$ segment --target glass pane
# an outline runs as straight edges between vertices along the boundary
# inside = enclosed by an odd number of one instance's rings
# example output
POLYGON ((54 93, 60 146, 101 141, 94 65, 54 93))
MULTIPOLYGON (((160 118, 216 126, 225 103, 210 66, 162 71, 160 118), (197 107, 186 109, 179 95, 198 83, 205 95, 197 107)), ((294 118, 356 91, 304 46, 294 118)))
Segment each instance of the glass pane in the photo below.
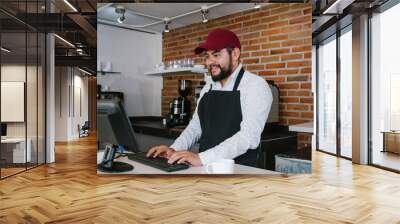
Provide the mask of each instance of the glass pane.
POLYGON ((340 138, 341 144, 340 151, 341 149, 341 155, 350 158, 352 157, 352 34, 351 29, 345 33, 341 35, 340 40, 340 70, 340 108, 341 134, 340 138))
POLYGON ((318 51, 318 88, 317 92, 318 102, 318 149, 332 153, 336 153, 336 44, 335 35, 327 41, 319 46, 318 51))
POLYGON ((38 61, 38 51, 37 47, 38 43, 38 37, 36 31, 27 33, 28 52, 27 59, 28 59, 27 66, 27 83, 26 81, 27 89, 26 99, 27 107, 27 129, 28 157, 27 164, 28 168, 33 167, 37 165, 37 156, 38 158, 37 149, 37 135, 38 129, 37 108, 37 89, 37 77, 38 69, 37 65, 38 61))
POLYGON ((398 52, 400 52, 400 46, 398 42, 400 38, 400 32, 392 27, 397 27, 400 20, 400 4, 399 4, 380 14, 374 15, 372 19, 372 76, 371 81, 372 95, 371 106, 372 110, 371 114, 372 124, 372 163, 393 169, 400 170, 400 112, 399 108, 400 84, 400 64, 398 58, 398 52))
POLYGON ((45 62, 46 58, 45 49, 45 35, 40 33, 38 36, 39 39, 38 44, 38 79, 37 77, 38 83, 38 145, 38 164, 42 164, 45 163, 45 62))
POLYGON ((2 178, 24 170, 25 168, 27 158, 30 158, 29 152, 26 151, 26 131, 25 108, 26 74, 26 32, 3 32, 1 35, 1 47, 8 50, 1 50, 1 121, 3 125, 4 132, 2 133, 1 148, 1 169, 2 178))

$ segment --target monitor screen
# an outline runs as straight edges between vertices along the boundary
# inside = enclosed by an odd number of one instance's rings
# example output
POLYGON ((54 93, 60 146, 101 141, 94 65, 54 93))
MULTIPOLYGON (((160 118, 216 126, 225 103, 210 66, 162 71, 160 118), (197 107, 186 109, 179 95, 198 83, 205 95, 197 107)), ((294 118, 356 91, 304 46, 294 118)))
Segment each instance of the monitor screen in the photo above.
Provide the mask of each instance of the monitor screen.
POLYGON ((123 145, 126 150, 133 152, 138 152, 140 151, 135 137, 133 128, 127 116, 124 108, 121 102, 117 100, 97 99, 97 137, 100 144, 99 146, 99 150, 103 149, 106 144, 123 145))

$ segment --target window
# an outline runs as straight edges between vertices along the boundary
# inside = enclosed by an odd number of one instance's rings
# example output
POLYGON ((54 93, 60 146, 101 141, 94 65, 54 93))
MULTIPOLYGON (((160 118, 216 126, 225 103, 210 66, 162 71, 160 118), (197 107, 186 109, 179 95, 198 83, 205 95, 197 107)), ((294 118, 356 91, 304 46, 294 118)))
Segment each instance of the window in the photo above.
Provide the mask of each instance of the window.
POLYGON ((349 26, 343 30, 342 30, 340 38, 340 155, 348 158, 352 158, 352 37, 351 26, 349 26))
POLYGON ((317 148, 324 151, 332 153, 336 153, 336 82, 336 36, 333 36, 318 46, 318 57, 317 61, 318 65, 318 84, 317 95, 318 101, 317 105, 318 121, 318 143, 317 148))
POLYGON ((400 67, 399 58, 400 46, 399 42, 400 38, 400 31, 396 28, 400 19, 400 3, 391 8, 381 13, 374 14, 371 20, 371 97, 370 102, 371 106, 370 117, 371 121, 372 159, 373 164, 397 170, 400 170, 400 134, 390 133, 392 131, 400 131, 400 67), (383 145, 389 143, 385 137, 386 133, 393 136, 392 142, 395 144, 393 149, 389 149, 383 145))

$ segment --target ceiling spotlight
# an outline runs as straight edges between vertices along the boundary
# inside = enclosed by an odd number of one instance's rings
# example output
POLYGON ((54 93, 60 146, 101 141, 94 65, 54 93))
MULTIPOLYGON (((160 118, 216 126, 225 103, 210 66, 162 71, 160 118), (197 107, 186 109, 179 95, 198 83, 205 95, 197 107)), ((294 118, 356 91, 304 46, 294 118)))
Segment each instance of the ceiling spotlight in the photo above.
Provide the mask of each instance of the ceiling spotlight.
POLYGON ((115 8, 115 12, 118 14, 120 14, 120 15, 117 20, 120 24, 124 22, 125 18, 126 19, 124 15, 125 13, 125 8, 122 6, 118 6, 115 8))
POLYGON ((202 16, 202 21, 203 23, 207 23, 208 21, 208 8, 206 6, 202 6, 201 10, 202 16))
POLYGON ((254 9, 260 9, 261 7, 262 6, 258 3, 254 3, 254 9))
POLYGON ((117 23, 121 23, 120 24, 124 22, 125 18, 123 14, 122 16, 119 17, 117 21, 119 22, 117 23))
POLYGON ((165 25, 164 32, 168 33, 169 31, 169 25, 170 23, 169 18, 164 18, 164 23, 165 25))

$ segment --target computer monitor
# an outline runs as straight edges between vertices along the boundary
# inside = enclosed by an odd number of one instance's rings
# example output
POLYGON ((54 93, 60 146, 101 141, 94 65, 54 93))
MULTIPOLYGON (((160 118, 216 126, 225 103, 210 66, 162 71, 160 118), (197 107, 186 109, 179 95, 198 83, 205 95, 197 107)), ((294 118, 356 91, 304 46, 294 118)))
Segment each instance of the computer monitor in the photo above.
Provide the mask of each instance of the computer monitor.
POLYGON ((139 148, 135 137, 133 128, 127 116, 121 101, 109 99, 97 99, 97 137, 99 144, 99 150, 104 149, 104 155, 102 161, 98 166, 98 170, 109 172, 120 172, 132 170, 133 168, 130 164, 113 161, 114 160, 117 147, 121 145, 128 151, 133 152, 139 152, 139 148))
POLYGON ((123 145, 127 151, 135 152, 139 152, 139 148, 135 137, 133 128, 122 104, 120 101, 116 100, 99 99, 97 102, 97 135, 98 141, 102 144, 106 144, 123 145))
POLYGON ((1 123, 1 137, 6 137, 7 135, 7 124, 5 123, 1 123))

